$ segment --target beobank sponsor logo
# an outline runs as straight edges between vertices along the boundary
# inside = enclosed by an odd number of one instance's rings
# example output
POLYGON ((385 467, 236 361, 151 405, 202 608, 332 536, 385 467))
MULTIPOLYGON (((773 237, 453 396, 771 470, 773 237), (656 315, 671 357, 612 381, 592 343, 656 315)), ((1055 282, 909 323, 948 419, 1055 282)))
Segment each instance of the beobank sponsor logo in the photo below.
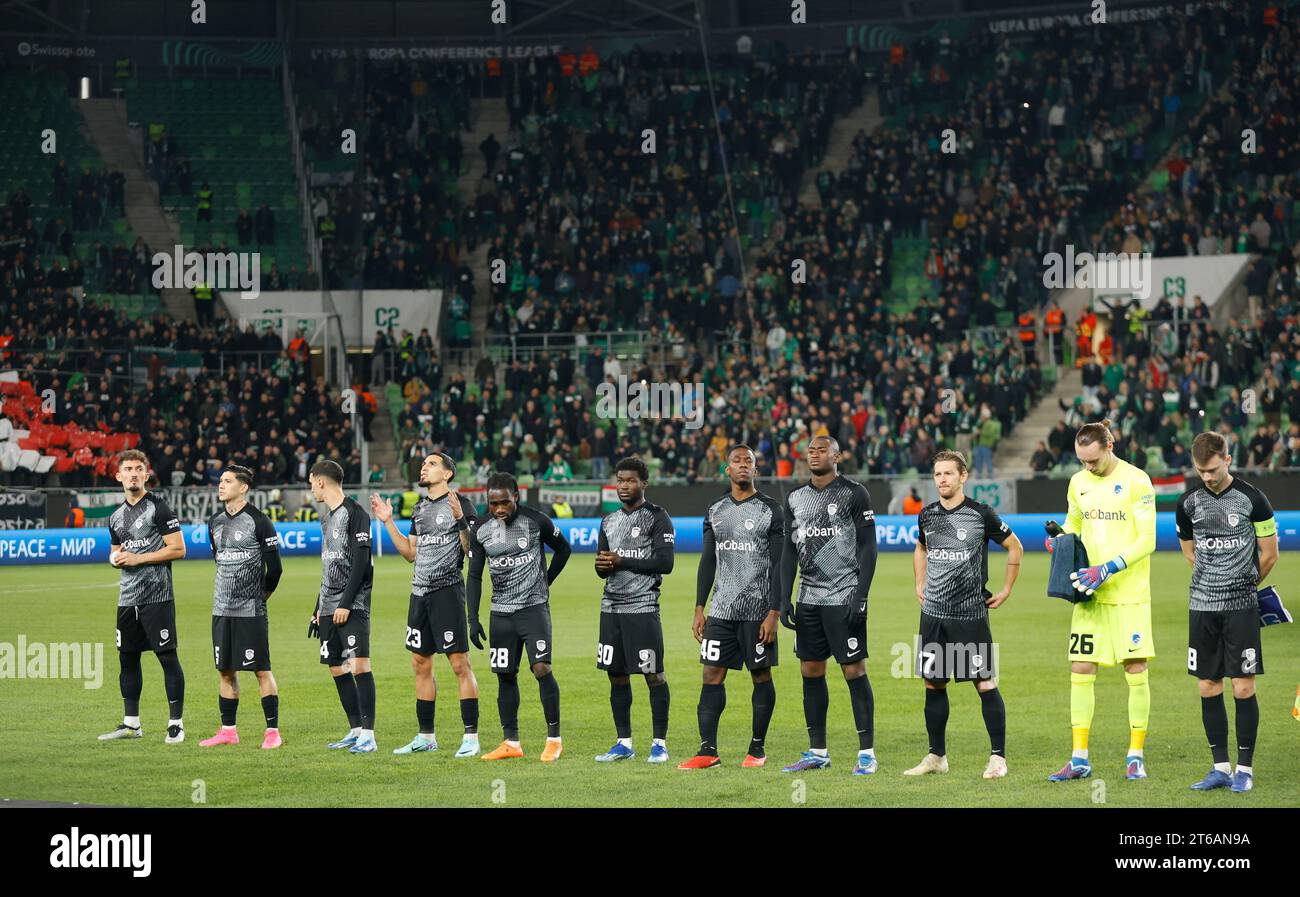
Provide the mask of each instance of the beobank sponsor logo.
POLYGON ((22 57, 34 56, 53 57, 94 57, 96 53, 96 47, 82 45, 77 47, 34 43, 26 41, 20 41, 16 47, 18 55, 22 57))

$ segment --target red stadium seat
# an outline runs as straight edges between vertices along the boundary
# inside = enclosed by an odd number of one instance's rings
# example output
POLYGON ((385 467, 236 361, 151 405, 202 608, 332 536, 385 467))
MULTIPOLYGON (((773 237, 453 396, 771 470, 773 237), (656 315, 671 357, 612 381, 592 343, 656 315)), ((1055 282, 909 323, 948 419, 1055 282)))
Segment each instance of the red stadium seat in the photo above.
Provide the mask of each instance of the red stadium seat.
POLYGON ((75 460, 65 455, 63 456, 56 456, 56 458, 53 470, 57 473, 66 473, 70 472, 75 468, 76 464, 75 460))
POLYGON ((74 453, 73 457, 77 465, 84 467, 90 467, 94 464, 95 456, 88 447, 81 447, 74 453))
POLYGON ((84 449, 88 451, 89 439, 89 434, 85 431, 77 429, 69 433, 68 445, 71 450, 76 451, 84 449))
POLYGON ((63 446, 68 446, 68 432, 66 428, 62 426, 54 426, 49 429, 48 445, 52 447, 63 446))
POLYGON ((95 459, 94 467, 93 469, 96 476, 108 476, 109 458, 102 456, 95 459))
POLYGON ((89 435, 89 446, 93 449, 101 451, 104 449, 107 439, 107 434, 100 432, 91 432, 89 435))

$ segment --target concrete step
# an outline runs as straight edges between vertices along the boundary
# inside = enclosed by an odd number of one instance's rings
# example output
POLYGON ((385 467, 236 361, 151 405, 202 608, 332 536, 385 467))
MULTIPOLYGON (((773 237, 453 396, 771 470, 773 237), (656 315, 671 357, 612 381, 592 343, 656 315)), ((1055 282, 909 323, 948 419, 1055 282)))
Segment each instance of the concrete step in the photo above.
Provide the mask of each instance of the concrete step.
POLYGON ((1068 406, 1081 391, 1081 372, 1075 368, 1062 368, 1061 375, 1052 391, 1045 394, 1041 400, 1002 442, 995 452, 993 462, 995 471, 1001 476, 1013 475, 1028 472, 1030 468, 1030 462, 1038 441, 1045 441, 1050 431, 1064 415, 1057 402, 1064 401, 1068 406))
POLYGON ((804 173, 798 201, 810 207, 820 207, 820 197, 816 189, 816 176, 824 170, 837 174, 845 170, 854 153, 852 141, 860 129, 870 136, 885 122, 881 114, 878 93, 873 87, 865 93, 863 103, 849 114, 836 120, 833 125, 824 159, 821 165, 804 173))

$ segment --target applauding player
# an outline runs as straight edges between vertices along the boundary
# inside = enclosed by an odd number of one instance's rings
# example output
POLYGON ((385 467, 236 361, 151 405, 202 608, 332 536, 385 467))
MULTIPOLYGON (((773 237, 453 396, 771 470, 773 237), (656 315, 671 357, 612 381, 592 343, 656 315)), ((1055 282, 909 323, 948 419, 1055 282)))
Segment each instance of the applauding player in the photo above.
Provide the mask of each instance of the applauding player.
POLYGON ((697 574, 697 599, 692 634, 701 645, 700 658, 704 666, 702 690, 697 711, 701 741, 698 755, 678 765, 683 769, 710 768, 721 764, 717 749, 719 720, 726 704, 725 678, 728 670, 748 666, 753 683, 752 708, 752 739, 742 766, 753 768, 764 766, 766 736, 776 697, 770 669, 778 663, 777 636, 780 602, 780 558, 784 536, 782 508, 776 500, 754 488, 756 456, 748 445, 734 445, 728 452, 727 470, 732 489, 709 507, 703 519, 703 553, 697 574), (706 620, 704 609, 712 589, 713 602, 706 620))
POLYGON ((981 699, 983 717, 991 741, 991 752, 983 777, 990 779, 1006 776, 1005 741, 1006 721, 1004 701, 997 687, 997 648, 991 636, 988 613, 1007 599, 1017 578, 1023 550, 1018 539, 990 506, 965 497, 963 486, 969 475, 965 459, 958 451, 940 451, 933 460, 933 476, 940 499, 924 507, 918 517, 918 540, 913 560, 917 599, 922 607, 917 655, 917 674, 925 679, 925 718, 930 751, 917 766, 903 772, 910 776, 948 772, 945 732, 949 714, 948 679, 974 682, 981 699), (988 591, 988 543, 991 539, 1007 548, 1005 584, 996 595, 988 591))
POLYGON ((419 484, 428 491, 413 508, 409 539, 395 525, 391 503, 372 493, 371 512, 385 526, 400 555, 414 566, 405 642, 416 678, 418 734, 410 743, 393 751, 397 755, 436 750, 435 721, 436 686, 432 660, 435 653, 445 654, 459 685, 460 707, 464 733, 456 758, 469 758, 479 753, 478 724, 478 687, 468 657, 467 610, 462 565, 469 548, 469 529, 476 520, 474 507, 449 487, 455 472, 455 461, 443 453, 428 454, 421 467, 419 484))
POLYGON ((470 641, 481 651, 484 633, 479 614, 484 566, 490 570, 492 594, 488 639, 490 669, 498 676, 498 705, 504 739, 501 745, 481 758, 490 761, 524 757, 517 726, 520 695, 517 674, 522 652, 526 650, 537 683, 548 732, 541 762, 555 762, 563 753, 560 732, 560 691, 552 670, 553 652, 549 589, 569 559, 571 548, 561 532, 545 514, 520 506, 517 482, 511 474, 494 473, 487 482, 488 517, 476 523, 469 536, 468 612, 470 641), (548 568, 543 546, 551 547, 552 557, 548 568))

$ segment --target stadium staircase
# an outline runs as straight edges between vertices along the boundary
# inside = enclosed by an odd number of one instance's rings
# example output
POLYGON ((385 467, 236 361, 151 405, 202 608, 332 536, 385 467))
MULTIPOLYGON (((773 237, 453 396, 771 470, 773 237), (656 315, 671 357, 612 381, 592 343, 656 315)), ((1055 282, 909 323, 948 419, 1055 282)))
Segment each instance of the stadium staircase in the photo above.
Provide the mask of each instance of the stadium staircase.
MULTIPOLYGON (((379 408, 371 424, 371 434, 374 438, 368 444, 368 459, 371 464, 379 463, 385 472, 385 484, 404 482, 405 478, 400 470, 397 440, 396 415, 402 408, 401 393, 397 392, 396 405, 392 405, 393 399, 386 389, 376 387, 373 392, 379 408)), ((363 471, 363 480, 368 480, 369 471, 363 471)))
POLYGON ((878 91, 873 87, 865 92, 864 102, 847 115, 836 120, 832 126, 826 154, 820 165, 808 168, 804 173, 798 200, 803 206, 820 208, 820 196, 816 188, 816 180, 819 173, 824 170, 839 174, 845 170, 854 153, 853 140, 859 130, 871 135, 884 124, 885 118, 881 115, 878 91))
MULTIPOLYGON (((127 221, 131 230, 142 238, 153 252, 170 252, 180 240, 180 229, 177 223, 165 214, 159 202, 158 187, 144 169, 142 138, 140 133, 129 128, 125 100, 100 98, 85 100, 70 100, 80 112, 92 141, 109 168, 123 173, 125 180, 125 205, 127 221)), ((188 290, 180 289, 163 289, 162 294, 163 307, 170 316, 177 319, 191 321, 196 318, 193 300, 188 290)))

